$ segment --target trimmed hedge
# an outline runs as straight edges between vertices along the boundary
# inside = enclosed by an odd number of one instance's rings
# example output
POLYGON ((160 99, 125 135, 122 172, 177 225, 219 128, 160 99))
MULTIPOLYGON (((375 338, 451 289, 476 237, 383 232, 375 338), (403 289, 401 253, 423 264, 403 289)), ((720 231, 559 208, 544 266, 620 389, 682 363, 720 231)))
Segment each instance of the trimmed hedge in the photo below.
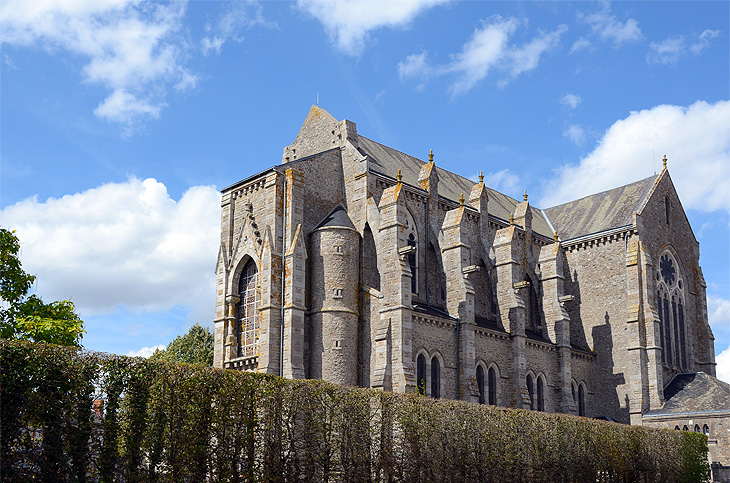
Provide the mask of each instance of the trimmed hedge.
POLYGON ((296 481, 391 482, 453 481, 464 482, 542 481, 607 482, 699 482, 708 480, 707 437, 698 433, 648 429, 569 416, 500 408, 453 401, 435 401, 424 397, 337 386, 318 381, 293 381, 271 376, 88 352, 70 348, 4 340, 0 342, 1 477, 5 481, 245 482, 296 481))

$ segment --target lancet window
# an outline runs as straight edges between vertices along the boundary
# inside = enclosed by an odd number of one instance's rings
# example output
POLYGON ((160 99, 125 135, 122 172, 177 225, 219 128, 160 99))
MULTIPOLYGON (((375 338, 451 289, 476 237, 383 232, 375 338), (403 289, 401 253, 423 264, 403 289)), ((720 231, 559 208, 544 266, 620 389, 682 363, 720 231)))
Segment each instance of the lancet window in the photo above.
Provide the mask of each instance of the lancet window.
POLYGON ((683 277, 678 262, 668 250, 661 255, 656 273, 656 294, 657 310, 660 321, 659 340, 662 347, 662 362, 679 370, 688 369, 685 332, 685 294, 683 277))
POLYGON ((416 251, 408 255, 408 262, 412 274, 411 285, 411 290, 413 294, 418 294, 418 254, 417 249, 418 245, 418 235, 414 220, 410 213, 406 211, 406 228, 405 230, 408 246, 416 248, 416 251))
POLYGON ((239 280, 239 294, 240 300, 237 309, 237 316, 239 327, 239 356, 246 357, 253 356, 258 354, 258 338, 260 315, 258 308, 260 304, 260 292, 258 288, 258 275, 256 264, 253 260, 249 260, 244 267, 239 280))

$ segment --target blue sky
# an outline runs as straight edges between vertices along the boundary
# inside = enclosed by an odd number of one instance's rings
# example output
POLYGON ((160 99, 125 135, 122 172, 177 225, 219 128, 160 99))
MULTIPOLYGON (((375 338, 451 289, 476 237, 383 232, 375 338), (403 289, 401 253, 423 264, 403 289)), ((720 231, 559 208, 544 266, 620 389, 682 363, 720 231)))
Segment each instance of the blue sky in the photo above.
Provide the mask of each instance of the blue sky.
POLYGON ((115 353, 144 353, 186 331, 194 322, 212 323, 214 299, 214 267, 219 239, 219 189, 281 161, 282 149, 293 140, 311 105, 317 103, 337 118, 355 121, 359 133, 423 159, 432 148, 439 166, 470 177, 483 170, 487 184, 517 198, 526 189, 533 203, 542 208, 647 177, 659 170, 664 155, 699 243, 720 372, 730 382, 730 4, 726 2, 453 2, 434 0, 360 3, 330 0, 303 0, 296 2, 150 2, 143 0, 49 0, 38 2, 3 0, 0 4, 0 225, 16 229, 23 244, 21 258, 25 268, 39 277, 35 290, 46 299, 73 299, 86 323, 85 347, 115 353))

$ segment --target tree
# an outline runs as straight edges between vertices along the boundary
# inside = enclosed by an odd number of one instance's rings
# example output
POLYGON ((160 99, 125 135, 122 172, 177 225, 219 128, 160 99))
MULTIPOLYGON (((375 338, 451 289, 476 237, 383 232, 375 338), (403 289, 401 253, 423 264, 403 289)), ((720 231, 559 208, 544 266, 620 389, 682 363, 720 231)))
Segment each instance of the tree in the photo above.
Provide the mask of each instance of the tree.
POLYGON ((67 300, 45 304, 38 295, 28 293, 36 277, 25 272, 18 257, 20 243, 14 232, 0 227, 0 294, 2 301, 0 308, 0 337, 21 339, 72 346, 81 346, 81 340, 84 332, 83 322, 75 312, 74 304, 67 300))
POLYGON ((202 327, 199 323, 195 323, 185 335, 176 337, 164 350, 156 350, 150 359, 158 359, 173 362, 180 362, 210 366, 213 364, 214 346, 214 336, 207 327, 202 327))

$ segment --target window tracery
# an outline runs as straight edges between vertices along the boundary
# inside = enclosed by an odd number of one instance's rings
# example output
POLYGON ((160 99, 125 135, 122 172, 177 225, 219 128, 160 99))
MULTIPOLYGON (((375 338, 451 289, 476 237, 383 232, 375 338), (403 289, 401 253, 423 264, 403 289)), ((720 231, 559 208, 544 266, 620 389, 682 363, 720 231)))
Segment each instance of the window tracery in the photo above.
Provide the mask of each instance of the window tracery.
POLYGON ((239 296, 240 298, 237 309, 237 315, 239 330, 238 338, 239 352, 239 356, 244 357, 258 355, 258 338, 260 315, 258 308, 260 304, 260 293, 258 287, 258 272, 254 261, 250 258, 244 267, 240 276, 239 283, 239 296))
POLYGON ((659 318, 659 342, 662 347, 662 362, 679 370, 688 369, 686 347, 684 303, 685 296, 683 278, 679 265, 670 251, 665 250, 660 257, 659 266, 656 273, 656 297, 657 311, 659 318))

